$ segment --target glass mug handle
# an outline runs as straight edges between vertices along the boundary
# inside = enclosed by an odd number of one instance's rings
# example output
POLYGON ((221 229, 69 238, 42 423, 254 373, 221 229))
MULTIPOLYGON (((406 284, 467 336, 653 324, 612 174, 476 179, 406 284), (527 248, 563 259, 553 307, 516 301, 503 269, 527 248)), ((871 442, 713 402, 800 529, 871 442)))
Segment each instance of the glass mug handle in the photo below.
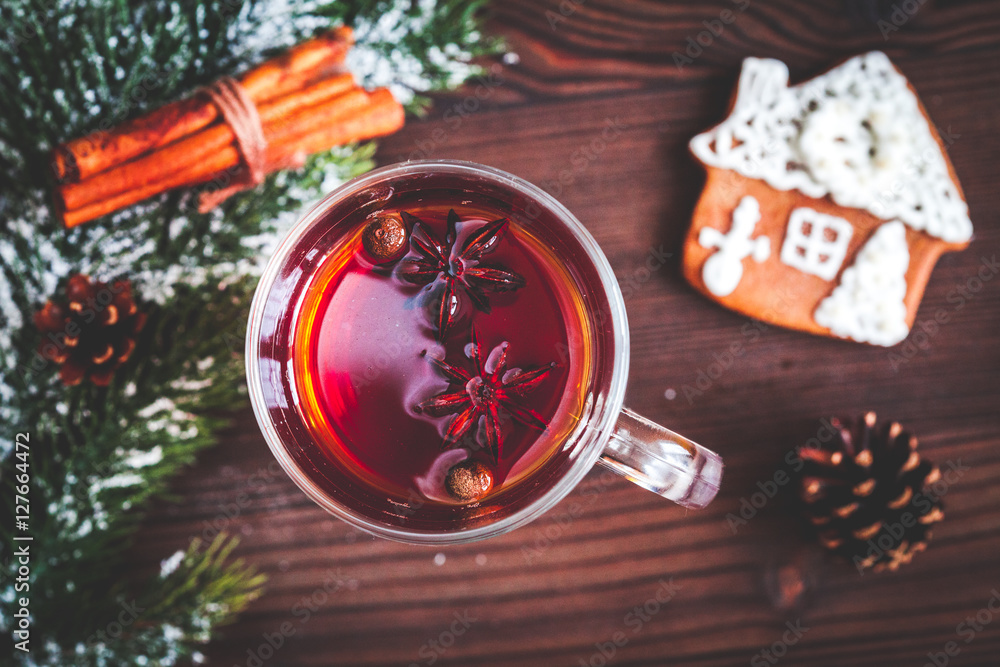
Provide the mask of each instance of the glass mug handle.
POLYGON ((698 509, 705 507, 716 495, 720 486, 723 470, 723 460, 715 453, 623 407, 610 439, 598 461, 601 465, 614 471, 640 486, 654 492, 687 508, 698 509))

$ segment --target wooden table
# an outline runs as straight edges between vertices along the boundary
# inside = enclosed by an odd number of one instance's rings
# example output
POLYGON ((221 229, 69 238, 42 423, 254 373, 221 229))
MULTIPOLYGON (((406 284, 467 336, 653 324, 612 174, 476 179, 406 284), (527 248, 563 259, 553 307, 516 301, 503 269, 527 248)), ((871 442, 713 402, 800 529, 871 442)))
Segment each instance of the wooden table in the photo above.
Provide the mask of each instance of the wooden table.
POLYGON ((627 404, 720 452, 728 463, 722 492, 708 510, 688 512, 626 482, 593 472, 567 500, 533 525, 482 543, 440 550, 403 546, 361 534, 317 509, 276 467, 249 413, 174 486, 181 501, 155 510, 139 537, 135 565, 148 568, 217 521, 244 538, 238 552, 271 576, 267 594, 206 650, 213 665, 252 665, 266 634, 294 629, 266 665, 770 665, 774 659, 788 665, 922 665, 936 652, 941 665, 1000 665, 1000 613, 971 637, 955 627, 984 608, 1000 588, 1000 282, 995 274, 960 304, 955 295, 1000 249, 1000 2, 899 2, 917 12, 885 37, 871 19, 849 18, 845 2, 733 1, 675 2, 589 0, 497 1, 490 29, 506 38, 521 62, 507 61, 492 84, 440 99, 429 116, 382 142, 380 163, 415 157, 459 158, 494 165, 551 189, 594 234, 622 282, 635 275, 652 248, 662 247, 674 256, 627 298, 633 358, 627 404), (686 152, 688 138, 721 120, 743 56, 771 56, 788 62, 797 81, 843 58, 872 49, 884 49, 914 83, 936 124, 956 137, 949 151, 968 197, 977 236, 968 251, 943 257, 933 275, 917 321, 943 308, 952 318, 895 370, 887 350, 771 328, 751 342, 741 330, 747 320, 697 295, 678 275, 679 245, 703 181, 703 171, 686 152), (857 414, 868 408, 904 423, 920 436, 921 451, 943 466, 958 462, 969 469, 946 490, 946 516, 928 550, 897 573, 859 575, 851 565, 834 561, 810 543, 797 520, 788 485, 734 533, 726 517, 787 466, 784 455, 809 434, 813 418, 830 414, 857 414), (684 390, 735 341, 746 349, 702 395, 688 397, 684 390), (683 68, 673 60, 726 8, 736 17, 683 68), (622 131, 600 151, 587 150, 609 122, 622 131), (942 653, 953 640, 961 652, 950 659, 942 653), (584 501, 585 512, 572 518, 568 507, 584 501), (233 503, 241 492, 248 493, 243 508, 233 503))

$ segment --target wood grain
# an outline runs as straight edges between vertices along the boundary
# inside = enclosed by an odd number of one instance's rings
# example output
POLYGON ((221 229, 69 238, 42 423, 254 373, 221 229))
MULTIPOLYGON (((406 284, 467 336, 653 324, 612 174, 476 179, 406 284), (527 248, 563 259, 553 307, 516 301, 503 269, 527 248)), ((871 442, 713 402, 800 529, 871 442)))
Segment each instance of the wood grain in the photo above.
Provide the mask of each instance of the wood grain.
POLYGON ((1000 6, 986 0, 927 3, 885 40, 876 24, 851 18, 843 2, 680 2, 565 0, 574 11, 551 27, 546 11, 562 18, 558 1, 506 0, 494 3, 490 29, 506 38, 521 62, 499 70, 500 83, 440 98, 431 114, 381 143, 381 163, 416 157, 458 158, 491 164, 546 187, 579 216, 604 249, 627 294, 633 358, 627 404, 718 451, 728 463, 720 497, 704 512, 688 512, 621 480, 594 471, 567 500, 533 525, 487 542, 438 550, 404 546, 365 536, 321 512, 276 469, 248 411, 174 488, 178 501, 153 511, 130 556, 136 573, 155 569, 159 560, 216 524, 244 538, 238 553, 271 575, 267 594, 205 650, 212 665, 247 665, 264 638, 287 622, 295 630, 265 665, 412 665, 529 665, 604 665, 599 645, 623 638, 608 665, 699 665, 772 664, 757 653, 781 640, 788 621, 809 628, 778 662, 785 665, 922 665, 953 640, 961 651, 948 665, 1000 665, 1000 614, 966 643, 955 626, 985 607, 1000 583, 1000 279, 985 268, 1000 249, 1000 206, 995 167, 1000 152, 1000 6), (943 256, 932 276, 908 344, 888 351, 776 329, 748 329, 749 320, 702 298, 680 279, 678 250, 705 176, 686 150, 688 138, 721 120, 743 56, 771 56, 788 61, 795 81, 823 70, 841 58, 874 48, 885 50, 916 86, 938 128, 956 137, 949 151, 969 200, 976 235, 968 251, 943 256), (784 487, 734 534, 726 518, 786 466, 785 453, 812 434, 816 416, 859 413, 867 408, 903 422, 920 437, 921 451, 944 467, 950 462, 968 467, 945 495, 946 516, 928 550, 898 573, 860 575, 849 565, 832 560, 807 540, 784 487), (678 68, 673 58, 727 8, 736 17, 691 64, 678 68), (677 594, 648 617, 634 613, 672 579, 677 594), (802 581, 804 592, 794 604, 780 596, 775 582, 781 575, 802 581), (674 257, 650 276, 642 271, 651 248, 662 248, 674 257), (449 636, 456 613, 475 619, 461 636, 449 636), (595 143, 608 122, 620 128, 613 140, 595 143), (940 309, 949 322, 917 333, 940 309), (573 502, 585 504, 580 517, 568 514, 573 502), (735 342, 741 354, 725 356, 735 342))

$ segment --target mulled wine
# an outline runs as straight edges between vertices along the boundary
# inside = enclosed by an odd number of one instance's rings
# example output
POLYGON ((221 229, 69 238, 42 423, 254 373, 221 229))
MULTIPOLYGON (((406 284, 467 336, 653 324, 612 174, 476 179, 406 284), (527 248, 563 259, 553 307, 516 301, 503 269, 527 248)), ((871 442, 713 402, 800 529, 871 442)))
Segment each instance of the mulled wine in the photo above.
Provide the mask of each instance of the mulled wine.
POLYGON ((552 213, 502 188, 475 187, 461 178, 443 174, 382 185, 337 202, 314 224, 315 234, 299 243, 300 265, 286 269, 289 297, 280 301, 279 345, 272 347, 275 377, 299 419, 297 441, 311 443, 289 448, 289 453, 324 493, 361 512, 411 528, 475 524, 521 500, 572 453, 564 444, 583 427, 594 402, 592 387, 601 374, 594 360, 609 334, 599 317, 595 274, 571 261, 579 251, 572 236, 548 219, 552 213))
POLYGON ((461 462, 475 461, 491 472, 492 484, 480 503, 527 478, 548 459, 578 423, 583 406, 589 342, 580 296, 565 268, 541 237, 483 204, 442 191, 395 199, 376 213, 350 220, 317 271, 298 312, 294 338, 295 378, 304 413, 320 448, 345 468, 398 502, 463 503, 445 488, 449 472, 461 462), (366 228, 397 220, 408 227, 408 250, 402 258, 379 265, 360 240, 366 228))

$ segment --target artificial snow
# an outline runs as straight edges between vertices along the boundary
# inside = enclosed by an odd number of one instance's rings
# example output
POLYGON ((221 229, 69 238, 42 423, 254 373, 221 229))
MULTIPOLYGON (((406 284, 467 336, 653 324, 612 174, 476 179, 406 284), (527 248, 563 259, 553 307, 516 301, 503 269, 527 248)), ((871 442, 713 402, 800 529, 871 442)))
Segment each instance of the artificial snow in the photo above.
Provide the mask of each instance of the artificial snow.
POLYGON ((184 550, 179 550, 166 559, 162 560, 160 566, 160 578, 165 578, 177 570, 184 558, 185 554, 184 550))

